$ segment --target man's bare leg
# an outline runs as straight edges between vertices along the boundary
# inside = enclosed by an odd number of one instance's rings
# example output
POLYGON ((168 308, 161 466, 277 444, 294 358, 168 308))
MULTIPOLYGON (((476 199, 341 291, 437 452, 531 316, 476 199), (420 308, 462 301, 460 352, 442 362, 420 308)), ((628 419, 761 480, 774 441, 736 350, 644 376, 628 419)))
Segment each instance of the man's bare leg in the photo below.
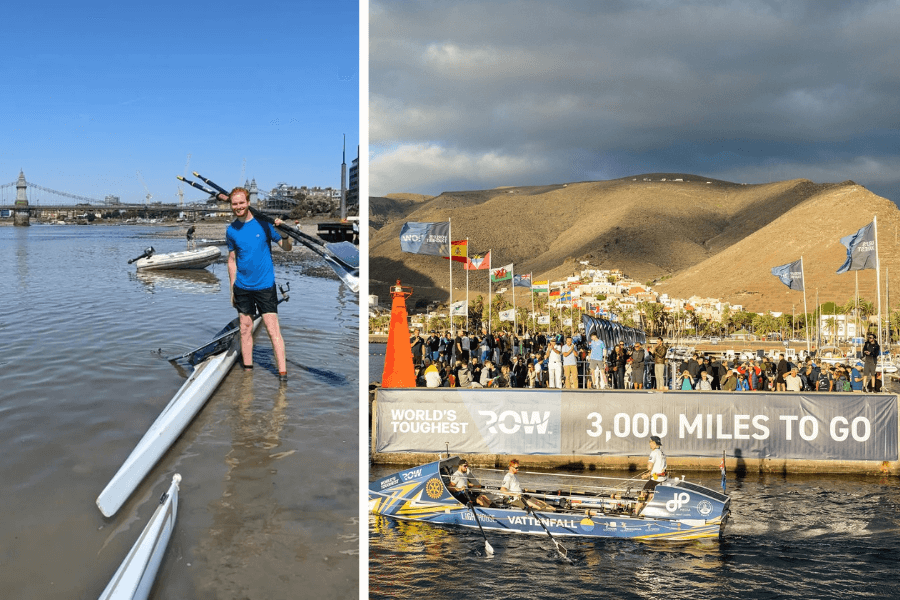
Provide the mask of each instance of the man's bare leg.
POLYGON ((239 314, 240 332, 242 359, 242 363, 245 367, 252 367, 253 361, 252 355, 253 349, 253 320, 250 315, 239 314))
POLYGON ((286 375, 286 369, 285 346, 280 330, 280 326, 277 313, 264 313, 262 317, 272 344, 277 367, 280 375, 286 375))

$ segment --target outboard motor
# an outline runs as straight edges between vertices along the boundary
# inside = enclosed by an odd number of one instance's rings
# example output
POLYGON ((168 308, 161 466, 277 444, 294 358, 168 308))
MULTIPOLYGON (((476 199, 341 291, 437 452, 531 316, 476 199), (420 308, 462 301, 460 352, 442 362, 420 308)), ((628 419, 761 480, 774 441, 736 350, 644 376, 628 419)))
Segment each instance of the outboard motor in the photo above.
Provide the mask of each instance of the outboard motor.
POLYGON ((127 264, 131 264, 138 260, 151 257, 155 251, 152 246, 144 250, 143 254, 135 258, 129 260, 127 264))

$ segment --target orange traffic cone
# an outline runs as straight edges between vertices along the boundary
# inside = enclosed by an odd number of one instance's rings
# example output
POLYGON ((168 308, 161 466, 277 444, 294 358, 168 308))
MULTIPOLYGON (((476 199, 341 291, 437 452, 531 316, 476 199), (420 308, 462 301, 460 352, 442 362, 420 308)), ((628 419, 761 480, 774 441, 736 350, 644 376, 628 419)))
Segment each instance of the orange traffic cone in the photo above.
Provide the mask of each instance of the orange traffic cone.
POLYGON ((382 383, 382 388, 396 388, 415 387, 416 383, 411 350, 407 312, 405 301, 412 293, 411 291, 404 291, 398 279, 397 284, 391 288, 392 304, 391 316, 382 383))

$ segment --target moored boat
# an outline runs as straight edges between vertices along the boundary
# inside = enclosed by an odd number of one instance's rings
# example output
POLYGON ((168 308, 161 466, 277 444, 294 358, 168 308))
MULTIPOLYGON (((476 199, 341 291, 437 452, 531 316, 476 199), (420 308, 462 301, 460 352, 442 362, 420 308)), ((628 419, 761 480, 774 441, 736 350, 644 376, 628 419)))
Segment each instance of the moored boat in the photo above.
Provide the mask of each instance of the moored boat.
POLYGON ((149 595, 175 525, 177 512, 179 484, 181 480, 180 474, 175 474, 167 491, 161 496, 159 504, 139 537, 101 595, 99 600, 145 600, 149 595))
POLYGON ((155 254, 150 247, 141 257, 134 259, 128 263, 135 262, 138 271, 155 270, 186 269, 201 269, 206 267, 220 259, 223 252, 216 246, 207 246, 195 250, 191 250, 160 254, 155 254))
MULTIPOLYGON (((528 494, 551 508, 527 511, 508 504, 491 503, 490 508, 469 503, 470 499, 448 488, 449 477, 459 464, 460 457, 451 457, 389 475, 369 484, 369 511, 373 514, 437 524, 477 528, 479 523, 484 530, 559 536, 679 540, 720 537, 730 515, 730 497, 714 490, 676 478, 658 483, 650 496, 643 495, 644 481, 565 475, 529 474, 530 481, 522 480, 523 486, 537 490, 528 494), (567 483, 559 483, 564 476, 567 483)), ((493 485, 486 478, 481 481, 488 495, 499 496, 499 475, 493 485)))

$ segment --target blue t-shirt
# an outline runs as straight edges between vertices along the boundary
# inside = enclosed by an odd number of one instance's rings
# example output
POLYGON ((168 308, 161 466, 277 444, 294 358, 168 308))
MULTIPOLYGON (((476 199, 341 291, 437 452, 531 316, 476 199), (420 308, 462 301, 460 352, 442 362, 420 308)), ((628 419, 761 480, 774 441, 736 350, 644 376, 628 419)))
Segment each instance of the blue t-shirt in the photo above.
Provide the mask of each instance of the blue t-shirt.
POLYGON ((591 351, 589 356, 589 360, 593 360, 600 361, 604 360, 604 356, 606 352, 606 348, 605 344, 603 340, 598 339, 590 342, 591 351))
POLYGON ((858 369, 854 367, 851 371, 850 381, 851 385, 851 389, 854 391, 862 391, 863 387, 863 381, 856 381, 856 379, 862 377, 858 369))
POLYGON ((271 252, 264 227, 268 227, 273 241, 279 241, 282 237, 271 224, 264 223, 254 218, 244 222, 237 220, 233 221, 226 230, 226 239, 229 252, 235 251, 237 269, 235 286, 245 290, 255 291, 269 289, 275 285, 273 262, 271 256, 271 252))

